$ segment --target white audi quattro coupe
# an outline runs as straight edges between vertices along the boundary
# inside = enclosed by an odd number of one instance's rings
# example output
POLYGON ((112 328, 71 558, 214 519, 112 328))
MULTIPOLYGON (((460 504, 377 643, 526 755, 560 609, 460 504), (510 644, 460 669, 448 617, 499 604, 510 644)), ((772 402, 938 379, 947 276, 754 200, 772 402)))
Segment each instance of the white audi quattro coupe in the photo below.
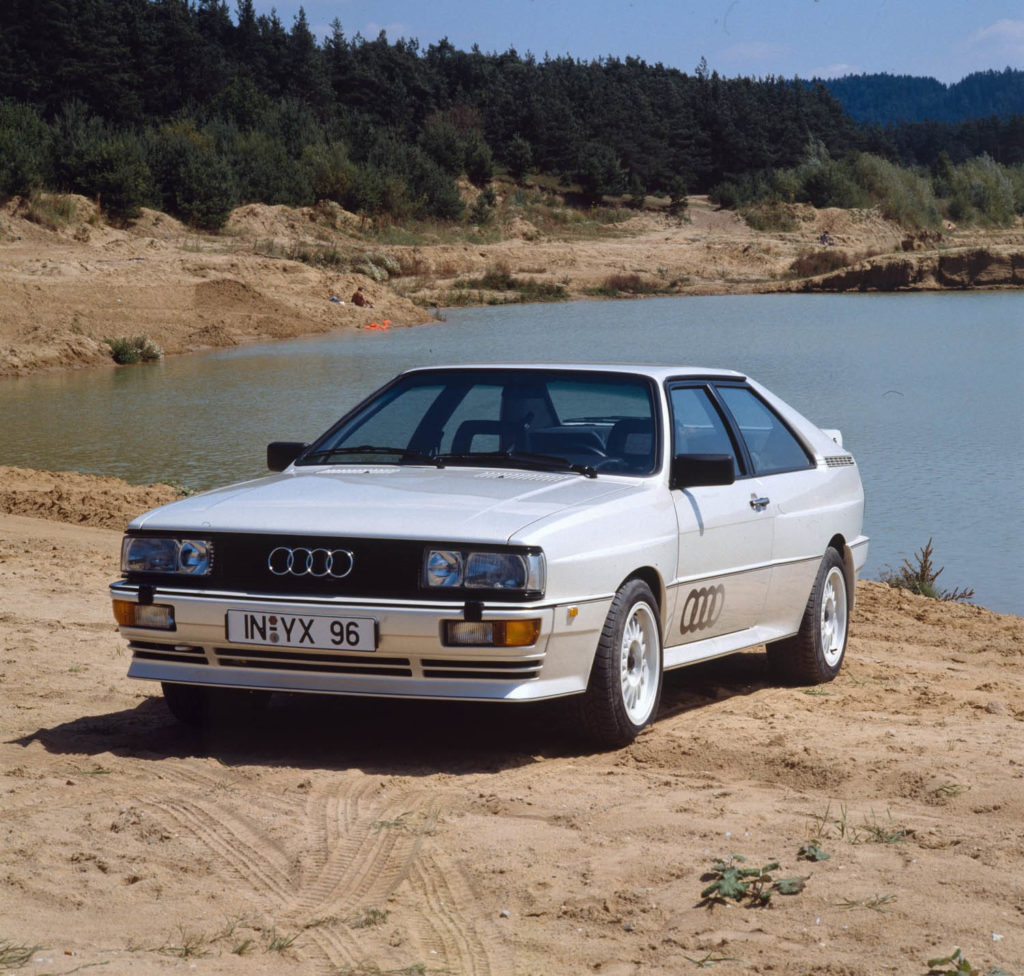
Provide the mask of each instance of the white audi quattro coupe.
POLYGON ((587 736, 597 745, 616 748, 633 740, 658 712, 663 671, 765 644, 771 668, 782 680, 809 685, 834 679, 844 659, 856 577, 866 558, 861 477, 838 431, 821 430, 750 378, 733 371, 668 366, 515 364, 432 367, 406 371, 362 402, 313 443, 274 442, 267 449, 269 476, 185 498, 133 520, 122 543, 122 578, 110 586, 116 620, 131 649, 130 677, 160 681, 170 711, 183 723, 200 724, 223 706, 264 702, 273 691, 407 698, 521 701, 566 697, 587 736))

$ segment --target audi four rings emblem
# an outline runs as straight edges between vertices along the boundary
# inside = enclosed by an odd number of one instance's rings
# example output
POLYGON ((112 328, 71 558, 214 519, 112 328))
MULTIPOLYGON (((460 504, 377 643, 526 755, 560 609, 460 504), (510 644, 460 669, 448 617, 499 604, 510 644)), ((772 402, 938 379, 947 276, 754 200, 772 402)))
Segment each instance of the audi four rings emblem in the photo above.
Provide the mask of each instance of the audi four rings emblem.
POLYGON ((278 547, 270 552, 267 561, 267 567, 271 573, 277 576, 289 575, 339 579, 347 577, 352 571, 354 564, 354 555, 350 550, 300 547, 296 548, 278 547))
POLYGON ((725 587, 718 585, 691 590, 684 603, 681 621, 680 632, 684 634, 709 628, 720 618, 724 603, 725 587))

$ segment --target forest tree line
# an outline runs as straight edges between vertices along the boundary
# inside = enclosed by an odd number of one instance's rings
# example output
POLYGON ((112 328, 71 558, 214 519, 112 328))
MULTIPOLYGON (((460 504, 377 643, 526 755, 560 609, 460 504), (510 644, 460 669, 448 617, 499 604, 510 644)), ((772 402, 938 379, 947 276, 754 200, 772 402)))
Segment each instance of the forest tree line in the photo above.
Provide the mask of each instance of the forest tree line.
MULTIPOLYGON (((702 62, 690 73, 633 58, 591 60, 458 50, 445 40, 422 49, 415 40, 347 37, 338 21, 324 40, 316 39, 302 11, 287 28, 275 14, 257 14, 252 0, 238 0, 233 13, 224 0, 6 0, 0 7, 0 198, 44 188, 93 196, 114 219, 131 219, 142 205, 164 210, 202 228, 216 229, 240 202, 304 205, 328 198, 357 213, 407 218, 461 219, 465 208, 454 181, 463 174, 483 188, 498 168, 520 180, 530 171, 558 178, 589 204, 608 196, 660 194, 679 201, 688 193, 710 193, 726 205, 805 198, 819 205, 861 205, 877 196, 870 182, 904 173, 929 183, 934 194, 964 191, 960 212, 996 222, 976 181, 994 179, 1012 216, 1024 208, 1024 114, 885 126, 856 123, 824 85, 780 78, 723 78, 702 62)), ((929 221, 949 202, 924 208, 929 221)))

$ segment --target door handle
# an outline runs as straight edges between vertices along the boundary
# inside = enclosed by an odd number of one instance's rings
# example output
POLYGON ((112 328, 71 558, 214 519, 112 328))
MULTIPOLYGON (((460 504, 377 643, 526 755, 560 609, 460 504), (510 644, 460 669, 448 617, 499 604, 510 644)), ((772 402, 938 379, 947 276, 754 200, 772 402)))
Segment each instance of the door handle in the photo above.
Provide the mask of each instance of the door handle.
POLYGON ((752 493, 750 500, 750 507, 756 512, 763 511, 769 504, 771 500, 767 497, 760 497, 752 493))

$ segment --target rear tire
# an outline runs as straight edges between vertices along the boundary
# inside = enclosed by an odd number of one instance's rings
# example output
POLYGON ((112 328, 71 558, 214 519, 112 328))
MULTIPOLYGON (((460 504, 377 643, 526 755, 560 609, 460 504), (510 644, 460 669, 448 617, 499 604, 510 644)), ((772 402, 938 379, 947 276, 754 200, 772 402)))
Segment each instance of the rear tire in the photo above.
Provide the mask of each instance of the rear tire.
POLYGON ((648 586, 640 580, 631 580, 620 589, 614 598, 599 641, 587 689, 580 702, 580 720, 589 738, 602 746, 616 748, 628 745, 656 716, 662 688, 662 641, 657 604, 648 586))
POLYGON ((838 674, 845 656, 849 630, 849 591, 846 566, 840 554, 831 546, 825 553, 809 597, 798 633, 792 637, 767 645, 769 667, 777 677, 789 683, 809 685, 830 682, 838 674))

